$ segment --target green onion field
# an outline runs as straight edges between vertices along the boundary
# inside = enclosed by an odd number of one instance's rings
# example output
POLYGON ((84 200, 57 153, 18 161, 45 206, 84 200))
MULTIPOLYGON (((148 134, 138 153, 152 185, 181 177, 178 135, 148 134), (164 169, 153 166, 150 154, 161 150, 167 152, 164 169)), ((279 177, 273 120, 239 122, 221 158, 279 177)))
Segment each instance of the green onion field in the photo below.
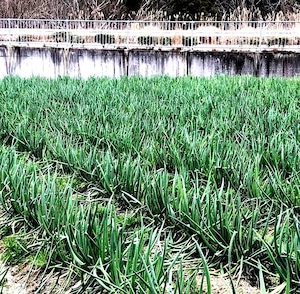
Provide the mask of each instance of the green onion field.
POLYGON ((46 272, 52 269, 68 269, 72 274, 70 279, 78 284, 71 293, 210 293, 213 287, 212 277, 216 274, 226 276, 234 292, 241 279, 245 279, 262 293, 299 293, 300 289, 300 79, 291 79, 217 76, 212 78, 126 77, 120 79, 92 78, 85 80, 66 78, 51 80, 39 78, 23 79, 11 76, 0 80, 0 207, 12 221, 0 222, 0 236, 4 249, 1 258, 8 266, 30 260, 46 272))

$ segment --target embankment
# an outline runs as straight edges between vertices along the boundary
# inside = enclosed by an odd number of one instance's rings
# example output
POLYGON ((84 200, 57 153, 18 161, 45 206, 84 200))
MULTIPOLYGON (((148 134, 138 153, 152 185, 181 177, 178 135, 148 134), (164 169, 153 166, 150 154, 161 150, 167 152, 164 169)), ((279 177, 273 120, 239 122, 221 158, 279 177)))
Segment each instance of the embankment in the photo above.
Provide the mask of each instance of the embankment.
POLYGON ((181 76, 187 75, 196 76, 210 76, 218 74, 222 74, 237 75, 242 74, 260 76, 264 77, 269 76, 275 76, 290 77, 300 75, 300 53, 284 52, 213 52, 188 51, 174 50, 170 51, 131 49, 132 50, 116 49, 109 50, 99 49, 65 48, 52 48, 46 47, 40 48, 0 46, 0 78, 9 75, 15 75, 23 77, 38 76, 53 78, 60 76, 67 76, 83 78, 87 78, 92 76, 105 77, 119 77, 123 75, 132 75, 149 76, 158 75, 181 76))

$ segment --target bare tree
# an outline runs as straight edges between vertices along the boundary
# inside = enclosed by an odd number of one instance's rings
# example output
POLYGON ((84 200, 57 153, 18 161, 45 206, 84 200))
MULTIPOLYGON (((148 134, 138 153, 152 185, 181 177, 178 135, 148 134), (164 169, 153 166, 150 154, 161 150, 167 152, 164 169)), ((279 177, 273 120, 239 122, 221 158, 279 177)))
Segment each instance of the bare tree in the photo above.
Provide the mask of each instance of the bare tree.
POLYGON ((108 19, 112 19, 121 18, 126 12, 126 8, 121 0, 116 0, 112 1, 106 0, 63 0, 62 2, 65 8, 66 13, 65 17, 73 19, 101 19, 103 18, 108 19))
POLYGON ((0 0, 0 17, 5 18, 58 18, 63 10, 63 8, 59 0, 50 0, 46 1, 42 0, 27 0, 26 2, 21 0, 0 0))
POLYGON ((139 8, 137 11, 132 13, 131 15, 134 19, 139 20, 163 20, 166 16, 168 7, 170 6, 170 1, 163 1, 155 0, 157 1, 149 0, 142 0, 139 8))
POLYGON ((299 8, 300 0, 195 0, 191 1, 173 0, 85 0, 0 0, 0 17, 5 18, 33 18, 78 19, 160 19, 169 19, 174 13, 178 14, 179 19, 188 19, 192 17, 186 13, 178 13, 182 10, 198 10, 204 9, 207 13, 216 7, 220 14, 224 13, 232 18, 236 18, 245 20, 270 19, 274 19, 278 16, 278 12, 286 18, 291 17, 290 12, 299 13, 299 8))
POLYGON ((262 17, 265 17, 280 11, 284 13, 286 13, 292 10, 294 4, 298 1, 292 0, 244 0, 240 1, 236 0, 216 0, 215 3, 219 10, 224 13, 228 13, 232 12, 238 8, 238 7, 250 9, 249 10, 255 11, 258 9, 260 10, 262 17))
POLYGON ((54 18, 69 19, 67 18, 76 19, 99 19, 103 18, 107 19, 114 18, 123 18, 126 14, 126 8, 122 1, 123 0, 115 0, 111 1, 107 0, 61 0, 63 1, 55 0, 28 0, 24 1, 20 0, 0 0, 0 17, 5 18, 54 18))

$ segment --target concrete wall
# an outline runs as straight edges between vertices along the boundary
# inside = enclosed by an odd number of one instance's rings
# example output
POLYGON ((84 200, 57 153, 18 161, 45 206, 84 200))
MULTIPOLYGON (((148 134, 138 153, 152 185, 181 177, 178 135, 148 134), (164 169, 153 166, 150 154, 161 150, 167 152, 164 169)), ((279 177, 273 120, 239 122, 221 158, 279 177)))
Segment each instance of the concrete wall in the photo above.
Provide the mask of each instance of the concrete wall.
POLYGON ((218 74, 227 74, 231 75, 242 74, 261 76, 281 76, 288 77, 300 75, 300 54, 284 52, 283 53, 273 52, 251 53, 243 52, 210 52, 182 51, 178 50, 170 51, 144 50, 111 50, 79 49, 71 48, 67 49, 55 48, 45 48, 11 47, 2 46, 0 49, 0 78, 9 75, 17 75, 22 77, 39 76, 54 78, 67 75, 73 77, 86 78, 93 76, 119 77, 123 75, 132 75, 149 76, 158 75, 181 76, 187 75, 198 76, 210 76, 218 74))
POLYGON ((128 52, 128 75, 140 75, 145 77, 147 76, 160 75, 179 76, 183 76, 187 74, 187 52, 171 51, 159 51, 149 50, 145 51, 137 50, 133 50, 128 52))

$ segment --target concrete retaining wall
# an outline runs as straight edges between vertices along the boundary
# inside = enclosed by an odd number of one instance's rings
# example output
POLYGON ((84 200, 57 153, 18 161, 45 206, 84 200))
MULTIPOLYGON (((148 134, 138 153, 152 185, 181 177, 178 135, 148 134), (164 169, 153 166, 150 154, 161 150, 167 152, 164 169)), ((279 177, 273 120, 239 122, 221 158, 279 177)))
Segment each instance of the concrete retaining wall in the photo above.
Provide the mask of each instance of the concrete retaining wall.
POLYGON ((110 50, 80 49, 70 48, 66 49, 56 48, 45 48, 11 47, 2 46, 0 49, 0 79, 7 75, 17 75, 21 77, 40 76, 54 78, 67 75, 72 77, 87 78, 92 76, 107 77, 119 77, 123 75, 132 75, 149 76, 158 75, 181 76, 187 75, 198 76, 210 76, 218 74, 227 74, 232 75, 243 74, 259 76, 279 76, 288 77, 300 75, 300 53, 283 52, 279 53, 273 52, 252 53, 242 52, 212 52, 180 51, 130 50, 110 50))

